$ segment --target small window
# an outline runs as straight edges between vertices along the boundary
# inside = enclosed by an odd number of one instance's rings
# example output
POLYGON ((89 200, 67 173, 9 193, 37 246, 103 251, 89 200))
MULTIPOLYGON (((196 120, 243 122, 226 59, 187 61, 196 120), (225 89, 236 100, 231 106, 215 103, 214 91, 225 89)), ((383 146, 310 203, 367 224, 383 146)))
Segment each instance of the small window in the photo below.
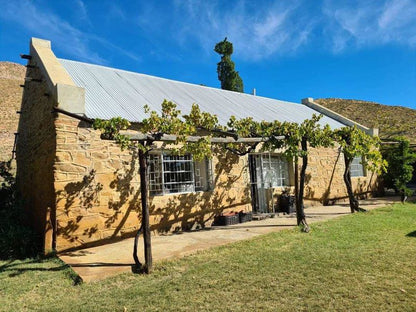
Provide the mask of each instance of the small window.
POLYGON ((284 187, 290 185, 289 176, 289 166, 288 162, 286 158, 280 155, 264 154, 259 155, 253 155, 256 165, 256 183, 262 183, 266 187, 284 187))
POLYGON ((360 177, 365 176, 364 172, 364 168, 362 162, 362 157, 360 156, 355 156, 353 160, 350 167, 350 171, 351 177, 360 177))
POLYGON ((175 193, 186 193, 198 191, 207 191, 211 189, 211 175, 212 177, 211 163, 208 159, 197 162, 193 160, 191 155, 185 155, 181 156, 177 155, 161 154, 151 154, 149 157, 149 187, 150 195, 161 195, 175 193))

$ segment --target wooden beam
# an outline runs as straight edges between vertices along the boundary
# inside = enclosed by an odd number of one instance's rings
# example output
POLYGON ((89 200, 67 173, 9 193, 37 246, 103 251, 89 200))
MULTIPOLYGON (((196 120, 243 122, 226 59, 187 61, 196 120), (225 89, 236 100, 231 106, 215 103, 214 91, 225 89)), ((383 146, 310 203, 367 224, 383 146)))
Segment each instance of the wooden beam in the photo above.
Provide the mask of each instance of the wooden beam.
MULTIPOLYGON (((395 145, 400 143, 397 141, 381 141, 380 144, 383 145, 395 145)), ((409 147, 416 147, 416 143, 409 143, 409 147)))
MULTIPOLYGON (((137 131, 128 130, 126 131, 120 131, 120 133, 129 137, 133 141, 145 141, 149 140, 154 141, 168 142, 172 142, 176 141, 177 137, 176 135, 170 135, 164 134, 156 135, 144 134, 137 131)), ((211 137, 211 143, 254 143, 265 142, 269 140, 269 138, 259 137, 254 137, 240 138, 236 137, 236 134, 220 130, 214 130, 214 132, 232 136, 232 137, 211 137)), ((53 112, 61 113, 66 115, 89 123, 93 123, 94 119, 78 115, 56 107, 53 110, 53 112)), ((188 142, 196 142, 201 139, 205 138, 205 136, 188 136, 186 140, 188 142)), ((286 138, 283 136, 275 136, 275 139, 279 140, 283 140, 286 138)))
POLYGON ((52 112, 55 113, 53 112, 61 113, 70 117, 86 122, 92 124, 94 121, 95 120, 84 116, 82 116, 78 115, 61 109, 57 107, 55 107, 52 112))
POLYGON ((37 82, 42 82, 42 79, 38 79, 29 77, 27 77, 26 76, 25 81, 29 81, 30 83, 30 81, 37 82))
MULTIPOLYGON (((173 142, 177 140, 177 135, 169 135, 165 134, 157 135, 144 134, 139 132, 126 131, 122 131, 119 133, 129 137, 133 141, 146 141, 148 140, 166 142, 173 142)), ((211 143, 254 143, 265 142, 269 140, 269 138, 258 137, 238 138, 237 139, 230 137, 223 138, 217 137, 210 138, 211 143)), ((186 139, 187 142, 196 142, 207 137, 203 136, 188 136, 186 139)), ((286 137, 282 136, 276 136, 275 139, 282 140, 286 137)))
POLYGON ((30 55, 24 54, 20 54, 20 57, 23 59, 25 59, 29 60, 33 57, 30 55))

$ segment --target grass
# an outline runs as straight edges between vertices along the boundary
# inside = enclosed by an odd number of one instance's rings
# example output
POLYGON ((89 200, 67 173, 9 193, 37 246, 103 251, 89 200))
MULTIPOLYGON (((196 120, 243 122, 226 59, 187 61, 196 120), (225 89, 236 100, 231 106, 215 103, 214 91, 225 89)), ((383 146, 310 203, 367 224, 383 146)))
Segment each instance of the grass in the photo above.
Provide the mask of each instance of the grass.
POLYGON ((351 215, 339 219, 312 225, 312 233, 303 234, 295 230, 282 231, 210 250, 175 261, 157 263, 153 274, 149 276, 126 274, 98 282, 73 286, 70 269, 57 259, 0 262, 0 310, 5 311, 335 311, 416 311, 416 204, 399 204, 364 213, 351 215))

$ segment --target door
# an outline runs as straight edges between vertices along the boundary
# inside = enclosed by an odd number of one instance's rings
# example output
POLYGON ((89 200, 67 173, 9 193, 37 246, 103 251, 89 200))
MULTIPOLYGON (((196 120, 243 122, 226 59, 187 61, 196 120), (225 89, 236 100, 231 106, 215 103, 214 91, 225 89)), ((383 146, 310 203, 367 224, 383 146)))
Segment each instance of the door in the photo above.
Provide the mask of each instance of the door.
POLYGON ((250 154, 249 157, 249 164, 250 180, 251 188, 252 208, 254 213, 264 213, 268 212, 268 209, 266 193, 266 187, 265 182, 263 178, 263 174, 262 170, 263 166, 263 157, 259 154, 250 154))

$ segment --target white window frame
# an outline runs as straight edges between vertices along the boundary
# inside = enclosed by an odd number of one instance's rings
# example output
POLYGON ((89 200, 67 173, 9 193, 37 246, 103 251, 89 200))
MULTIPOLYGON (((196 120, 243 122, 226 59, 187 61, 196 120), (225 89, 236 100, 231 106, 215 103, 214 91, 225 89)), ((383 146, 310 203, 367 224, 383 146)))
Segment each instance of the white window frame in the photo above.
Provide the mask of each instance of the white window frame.
POLYGON ((291 186, 290 173, 290 165, 288 159, 281 154, 264 153, 260 154, 252 154, 258 156, 256 165, 256 169, 257 183, 261 183, 265 188, 282 188, 291 186))
POLYGON ((350 173, 351 177, 365 177, 366 175, 365 168, 364 168, 362 156, 355 156, 352 161, 350 167, 350 173))
POLYGON ((212 162, 208 158, 200 162, 193 161, 192 155, 188 154, 188 155, 179 156, 161 152, 162 153, 153 153, 149 154, 148 169, 148 180, 150 196, 161 196, 171 194, 183 194, 204 191, 208 191, 212 190, 212 162))

